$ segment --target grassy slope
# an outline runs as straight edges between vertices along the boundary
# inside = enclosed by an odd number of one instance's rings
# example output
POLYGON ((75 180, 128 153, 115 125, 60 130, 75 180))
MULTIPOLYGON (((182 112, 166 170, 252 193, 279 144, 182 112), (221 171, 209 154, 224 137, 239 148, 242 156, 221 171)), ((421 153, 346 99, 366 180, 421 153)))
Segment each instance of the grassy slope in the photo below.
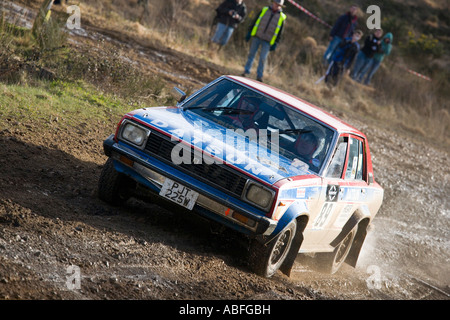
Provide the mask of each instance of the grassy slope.
MULTIPOLYGON (((142 72, 107 43, 93 44, 89 42, 80 42, 75 45, 67 41, 67 37, 58 34, 50 40, 57 50, 52 50, 37 43, 31 35, 31 31, 14 25, 0 19, 0 100, 0 131, 17 131, 31 129, 43 134, 47 129, 75 130, 84 127, 99 127, 105 130, 105 136, 110 133, 121 116, 128 111, 149 105, 172 104, 172 98, 166 94, 165 83, 156 75, 142 72), (42 71, 50 70, 49 79, 42 79, 42 71)), ((56 11, 52 16, 56 18, 52 33, 61 24, 56 11)))
MULTIPOLYGON (((355 1, 365 10, 369 4, 379 4, 382 15, 382 26, 386 31, 394 33, 394 49, 391 56, 386 58, 373 80, 373 87, 369 88, 355 84, 347 78, 338 89, 331 90, 322 84, 318 85, 313 84, 325 71, 321 63, 321 58, 327 44, 328 30, 288 3, 285 10, 289 17, 283 41, 275 53, 269 55, 265 81, 310 101, 341 116, 358 117, 367 122, 373 121, 398 128, 445 146, 450 144, 450 110, 447 102, 450 97, 449 83, 450 60, 447 55, 450 50, 450 12, 445 1, 418 0, 414 1, 390 0, 386 1, 355 1), (404 68, 409 68, 432 77, 433 82, 429 82, 408 73, 404 68), (434 40, 438 41, 438 47, 432 48, 434 40)), ((98 23, 116 30, 147 39, 157 45, 161 44, 227 67, 235 74, 242 73, 248 51, 248 45, 244 40, 251 17, 267 2, 245 0, 250 14, 248 19, 237 29, 229 43, 220 53, 206 48, 215 7, 222 1, 186 0, 150 0, 150 15, 139 23, 137 21, 142 9, 133 1, 116 0, 111 2, 105 0, 87 5, 82 9, 98 23)), ((328 0, 303 0, 298 2, 330 24, 354 1, 339 2, 328 0)), ((360 11, 360 26, 366 32, 364 20, 369 16, 360 11)))
POLYGON ((33 85, 0 84, 0 128, 25 124, 31 121, 39 121, 43 126, 43 130, 55 122, 60 122, 59 126, 76 127, 81 123, 94 121, 102 123, 118 117, 127 111, 127 104, 122 100, 114 96, 102 94, 95 88, 86 84, 56 81, 52 82, 40 82, 33 85))

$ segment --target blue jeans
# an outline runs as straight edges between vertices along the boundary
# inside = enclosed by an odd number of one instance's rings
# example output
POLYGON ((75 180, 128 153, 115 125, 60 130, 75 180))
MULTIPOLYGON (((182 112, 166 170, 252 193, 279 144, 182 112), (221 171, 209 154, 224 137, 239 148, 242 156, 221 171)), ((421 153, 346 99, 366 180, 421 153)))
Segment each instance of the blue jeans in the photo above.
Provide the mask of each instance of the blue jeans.
POLYGON ((328 64, 332 63, 331 62, 331 59, 334 52, 337 47, 343 39, 341 37, 335 36, 334 36, 332 40, 331 40, 327 49, 325 52, 323 57, 325 62, 328 64))
POLYGON ((356 59, 355 64, 352 71, 350 75, 352 79, 356 81, 361 82, 369 67, 369 65, 373 59, 374 58, 368 58, 361 50, 357 55, 356 59))
POLYGON ((211 40, 212 41, 223 46, 226 45, 234 31, 234 28, 221 23, 217 23, 216 31, 214 35, 211 40))
POLYGON ((265 65, 271 46, 269 42, 260 39, 256 37, 252 37, 250 49, 247 62, 245 66, 244 74, 250 74, 254 59, 259 48, 261 45, 261 50, 259 59, 259 63, 257 69, 257 79, 262 79, 264 71, 265 65))
POLYGON ((364 84, 369 85, 370 85, 370 82, 373 76, 381 65, 381 61, 380 61, 373 59, 372 59, 368 67, 366 79, 365 78, 364 84))

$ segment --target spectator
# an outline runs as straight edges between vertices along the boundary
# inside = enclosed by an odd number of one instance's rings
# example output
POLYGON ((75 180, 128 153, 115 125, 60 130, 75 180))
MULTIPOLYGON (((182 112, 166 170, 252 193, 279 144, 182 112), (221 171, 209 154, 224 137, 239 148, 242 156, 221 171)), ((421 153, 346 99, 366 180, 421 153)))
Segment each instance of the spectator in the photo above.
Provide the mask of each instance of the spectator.
POLYGON ((351 78, 357 82, 361 82, 365 75, 372 60, 375 53, 378 52, 381 44, 381 37, 383 33, 382 29, 376 29, 373 34, 369 35, 365 40, 364 47, 360 51, 357 56, 354 67, 351 73, 351 78))
POLYGON ((240 23, 242 23, 247 13, 246 5, 243 2, 243 0, 226 0, 216 9, 217 15, 216 19, 217 21, 217 25, 215 33, 210 42, 218 44, 220 49, 227 44, 234 31, 240 23))
POLYGON ((358 6, 354 4, 350 8, 348 12, 338 18, 332 29, 330 33, 330 42, 328 47, 324 55, 324 64, 330 64, 333 53, 336 48, 344 39, 353 35, 353 32, 357 26, 357 16, 358 6))
POLYGON ((338 46, 334 52, 331 63, 330 68, 325 78, 325 83, 332 83, 333 85, 337 85, 343 73, 349 71, 356 56, 360 49, 360 46, 358 42, 361 38, 363 34, 361 30, 356 30, 351 38, 347 38, 342 41, 338 46))
POLYGON ((244 72, 241 76, 249 76, 255 56, 260 46, 261 48, 259 63, 257 70, 257 80, 262 82, 265 65, 269 52, 275 50, 280 40, 285 21, 287 17, 282 11, 282 7, 284 6, 284 0, 273 0, 271 7, 264 7, 258 15, 254 22, 252 23, 248 34, 246 38, 247 41, 252 40, 248 57, 244 72))
POLYGON ((383 38, 381 42, 381 45, 378 52, 375 53, 368 67, 367 76, 364 82, 365 85, 370 85, 370 82, 373 76, 380 66, 385 56, 389 55, 392 49, 392 45, 393 37, 392 33, 387 33, 383 38))

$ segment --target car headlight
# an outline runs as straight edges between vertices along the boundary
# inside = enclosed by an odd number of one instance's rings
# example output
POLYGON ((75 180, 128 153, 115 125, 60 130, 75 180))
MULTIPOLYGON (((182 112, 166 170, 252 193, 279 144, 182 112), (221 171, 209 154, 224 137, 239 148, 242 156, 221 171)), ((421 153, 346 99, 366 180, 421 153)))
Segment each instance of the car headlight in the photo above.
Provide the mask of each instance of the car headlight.
POLYGON ((255 204, 259 207, 263 209, 270 209, 274 196, 274 191, 257 184, 252 183, 248 185, 245 195, 245 198, 250 202, 254 203, 255 204))
POLYGON ((135 124, 131 122, 126 122, 123 126, 121 132, 121 138, 139 147, 143 147, 145 142, 147 139, 150 133, 150 131, 135 124))

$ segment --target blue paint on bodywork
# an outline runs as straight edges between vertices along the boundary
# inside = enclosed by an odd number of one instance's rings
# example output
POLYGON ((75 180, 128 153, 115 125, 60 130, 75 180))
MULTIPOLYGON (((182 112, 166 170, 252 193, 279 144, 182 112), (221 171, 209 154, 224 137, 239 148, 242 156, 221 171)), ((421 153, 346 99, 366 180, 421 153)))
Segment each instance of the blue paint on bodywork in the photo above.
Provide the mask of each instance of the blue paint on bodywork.
POLYGON ((306 205, 305 201, 298 200, 291 204, 277 224, 277 226, 272 234, 272 237, 276 235, 284 229, 289 223, 291 221, 295 219, 301 215, 309 215, 309 211, 306 205))
POLYGON ((308 175, 312 173, 307 171, 291 166, 291 160, 276 152, 272 152, 270 146, 265 147, 253 141, 246 140, 244 136, 234 131, 207 119, 201 117, 190 111, 184 111, 179 108, 170 108, 160 107, 149 110, 145 109, 134 111, 132 115, 134 119, 144 123, 171 137, 175 141, 182 140, 207 153, 212 155, 218 160, 226 163, 258 179, 270 184, 285 178, 302 175, 308 175))
MULTIPOLYGON (((220 191, 175 168, 147 155, 140 150, 130 147, 122 142, 116 143, 111 137, 104 142, 105 147, 124 155, 138 162, 148 168, 180 183, 231 209, 239 212, 257 221, 264 223, 265 212, 254 207, 240 199, 235 198, 220 191)), ((152 191, 158 196, 160 188, 145 178, 134 169, 118 161, 114 161, 115 168, 116 170, 129 176, 152 191)), ((251 234, 252 232, 240 225, 235 223, 216 213, 196 205, 195 211, 211 219, 228 226, 235 230, 245 234, 251 234)))
POLYGON ((307 186, 309 187, 299 187, 288 189, 281 190, 279 195, 279 199, 281 200, 302 199, 309 199, 318 198, 318 197, 320 193, 321 187, 317 186, 311 186, 313 187, 307 186))

